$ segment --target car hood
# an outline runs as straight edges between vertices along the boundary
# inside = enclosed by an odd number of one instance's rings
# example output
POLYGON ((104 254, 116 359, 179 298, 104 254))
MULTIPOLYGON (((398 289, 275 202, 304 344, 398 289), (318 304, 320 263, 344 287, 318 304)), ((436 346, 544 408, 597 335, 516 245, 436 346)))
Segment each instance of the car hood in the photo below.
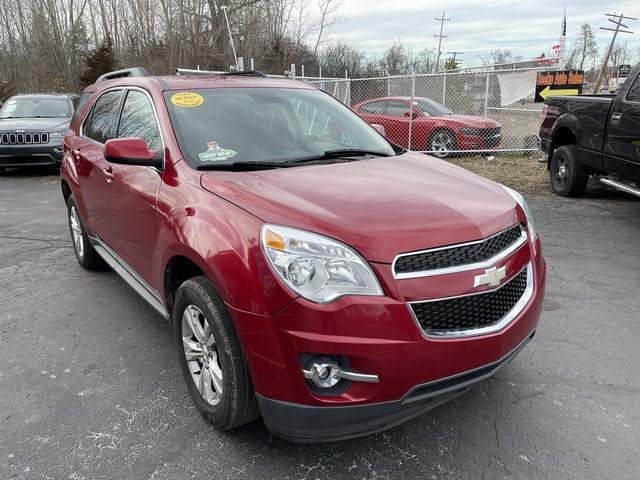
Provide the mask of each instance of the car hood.
POLYGON ((416 153, 407 153, 402 155, 350 162, 248 172, 205 172, 200 179, 202 187, 242 208, 266 222, 300 228, 323 234, 351 245, 370 261, 389 263, 399 253, 470 241, 488 236, 519 222, 515 201, 500 185, 444 161, 416 153))
POLYGON ((439 119, 452 125, 456 125, 460 127, 479 128, 493 128, 501 126, 493 120, 487 118, 465 115, 451 114, 453 115, 448 115, 433 117, 427 117, 427 120, 439 119))
POLYGON ((64 130, 68 129, 71 120, 67 118, 18 118, 14 119, 10 118, 4 118, 0 120, 0 132, 14 132, 18 130, 25 132, 48 132, 64 130))

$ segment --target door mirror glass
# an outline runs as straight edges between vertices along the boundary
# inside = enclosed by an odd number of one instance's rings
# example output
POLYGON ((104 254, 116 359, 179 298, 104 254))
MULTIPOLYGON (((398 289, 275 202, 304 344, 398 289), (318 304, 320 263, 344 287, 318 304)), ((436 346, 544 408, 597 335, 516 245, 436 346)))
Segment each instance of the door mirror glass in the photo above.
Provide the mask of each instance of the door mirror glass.
POLYGON ((144 139, 137 137, 121 138, 108 140, 105 145, 104 156, 107 161, 112 163, 129 165, 150 166, 158 168, 162 168, 162 159, 158 157, 157 152, 149 150, 144 139))

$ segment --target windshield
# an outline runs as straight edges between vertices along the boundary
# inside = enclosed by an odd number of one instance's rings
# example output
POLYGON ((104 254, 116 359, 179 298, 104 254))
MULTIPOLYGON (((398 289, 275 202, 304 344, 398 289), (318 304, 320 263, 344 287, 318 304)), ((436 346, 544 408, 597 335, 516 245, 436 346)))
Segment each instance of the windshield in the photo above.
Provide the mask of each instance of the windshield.
POLYGON ((0 111, 0 118, 70 118, 72 115, 71 102, 65 97, 58 98, 30 97, 16 98, 9 99, 0 111))
POLYGON ((247 162, 265 162, 281 164, 315 156, 322 156, 326 151, 341 150, 364 150, 386 156, 396 154, 388 142, 356 115, 339 102, 321 91, 300 89, 253 88, 216 88, 195 90, 187 92, 165 92, 166 101, 181 150, 190 164, 198 169, 218 163, 247 162))
POLYGON ((419 98, 414 100, 414 104, 417 105, 424 114, 430 116, 435 116, 450 115, 454 113, 442 105, 430 99, 424 98, 419 98))

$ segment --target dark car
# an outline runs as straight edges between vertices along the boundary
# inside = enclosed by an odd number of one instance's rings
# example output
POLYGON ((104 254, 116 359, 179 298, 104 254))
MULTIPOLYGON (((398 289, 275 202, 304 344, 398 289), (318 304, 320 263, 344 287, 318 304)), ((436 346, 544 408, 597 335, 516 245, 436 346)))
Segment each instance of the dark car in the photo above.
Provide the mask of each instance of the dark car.
POLYGON ((583 194, 590 176, 599 176, 602 183, 640 197, 640 64, 631 73, 617 94, 585 95, 547 98, 540 133, 542 151, 548 154, 548 165, 552 189, 560 196, 579 196, 583 194))
POLYGON ((414 96, 413 103, 411 97, 388 97, 368 100, 355 105, 351 108, 368 123, 382 125, 385 130, 385 135, 389 140, 397 145, 414 150, 424 151, 444 159, 457 151, 491 150, 499 148, 502 136, 500 124, 491 119, 482 117, 456 114, 432 99, 414 96))
MULTIPOLYGON (((85 101, 64 139, 61 181, 77 261, 88 270, 108 264, 172 324, 184 380, 197 408, 211 423, 228 430, 262 415, 268 428, 284 438, 306 442, 344 439, 390 428, 461 394, 505 365, 534 336, 543 303, 546 266, 526 201, 518 193, 441 160, 394 147, 364 121, 330 95, 304 82, 246 74, 203 77, 128 77, 102 80, 84 90, 85 101)), ((95 342, 117 342, 115 338, 94 338, 95 342)))
POLYGON ((21 94, 9 98, 0 110, 0 168, 14 166, 31 166, 50 165, 56 167, 60 165, 62 158, 62 139, 68 128, 77 105, 79 97, 73 94, 21 94))

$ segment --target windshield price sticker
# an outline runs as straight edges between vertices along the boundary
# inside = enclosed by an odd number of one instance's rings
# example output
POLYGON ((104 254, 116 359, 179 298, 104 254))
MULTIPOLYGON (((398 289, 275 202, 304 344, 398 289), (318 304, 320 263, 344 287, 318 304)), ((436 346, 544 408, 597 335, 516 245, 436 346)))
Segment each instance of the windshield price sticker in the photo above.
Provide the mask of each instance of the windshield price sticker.
POLYGON ((183 92, 172 95, 171 100, 172 104, 180 107, 189 108, 198 107, 204 103, 204 98, 200 95, 196 93, 192 92, 183 92))
POLYGON ((199 154, 200 161, 204 162, 208 162, 223 161, 236 156, 237 152, 233 150, 221 148, 216 141, 211 141, 207 143, 208 150, 199 154))

